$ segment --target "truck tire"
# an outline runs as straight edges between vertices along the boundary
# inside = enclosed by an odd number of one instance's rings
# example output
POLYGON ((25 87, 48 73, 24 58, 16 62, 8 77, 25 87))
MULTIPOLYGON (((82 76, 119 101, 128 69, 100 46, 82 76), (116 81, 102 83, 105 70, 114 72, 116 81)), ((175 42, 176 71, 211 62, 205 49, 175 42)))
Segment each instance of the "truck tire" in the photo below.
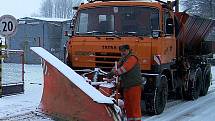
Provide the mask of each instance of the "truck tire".
POLYGON ((159 78, 161 78, 161 85, 155 89, 154 94, 153 107, 154 111, 153 114, 157 114, 155 115, 162 113, 165 108, 168 96, 168 88, 167 77, 164 75, 163 75, 159 78))
POLYGON ((207 94, 209 86, 210 86, 211 80, 211 66, 207 65, 209 66, 206 66, 204 71, 203 74, 203 78, 202 89, 200 93, 200 96, 205 96, 207 94))
POLYGON ((191 71, 191 77, 188 84, 188 91, 183 93, 186 93, 184 94, 184 98, 188 100, 194 100, 199 98, 197 97, 199 97, 202 85, 202 73, 201 68, 197 68, 197 69, 191 71))

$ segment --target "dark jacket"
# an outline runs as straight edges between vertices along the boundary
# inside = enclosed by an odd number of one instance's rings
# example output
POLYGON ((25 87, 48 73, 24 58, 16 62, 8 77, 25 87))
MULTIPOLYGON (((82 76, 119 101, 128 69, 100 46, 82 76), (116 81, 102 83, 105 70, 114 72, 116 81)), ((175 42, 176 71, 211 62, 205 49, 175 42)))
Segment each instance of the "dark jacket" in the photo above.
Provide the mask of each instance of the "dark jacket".
POLYGON ((120 84, 121 88, 126 89, 131 88, 129 87, 137 86, 142 84, 142 78, 141 73, 140 66, 138 62, 138 58, 134 55, 131 53, 129 53, 126 57, 122 57, 119 61, 119 68, 125 64, 126 62, 127 64, 128 57, 129 59, 132 55, 133 56, 137 59, 137 63, 133 65, 128 65, 131 66, 132 66, 130 70, 126 70, 126 72, 119 75, 120 84))

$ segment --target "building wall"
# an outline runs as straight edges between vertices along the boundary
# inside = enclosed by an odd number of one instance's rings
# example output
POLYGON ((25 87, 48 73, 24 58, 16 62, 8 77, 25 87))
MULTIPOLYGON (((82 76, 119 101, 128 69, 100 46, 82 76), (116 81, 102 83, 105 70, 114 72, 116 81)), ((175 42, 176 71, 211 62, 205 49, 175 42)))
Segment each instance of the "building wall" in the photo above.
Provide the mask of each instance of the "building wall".
POLYGON ((62 30, 63 28, 62 23, 50 23, 46 24, 47 26, 47 41, 45 41, 45 45, 48 45, 45 48, 55 56, 61 60, 62 60, 61 56, 63 53, 61 52, 62 46, 61 48, 62 34, 62 30))
MULTIPOLYGON (((36 55, 33 51, 30 50, 30 47, 38 47, 38 46, 42 47, 47 50, 58 58, 63 61, 64 58, 63 45, 65 42, 65 38, 63 38, 63 30, 65 30, 64 26, 65 22, 64 22, 44 21, 35 19, 26 19, 25 22, 21 22, 18 26, 17 33, 11 38, 10 39, 9 43, 10 47, 8 48, 13 49, 20 49, 25 51, 25 63, 32 64, 39 64, 40 62, 40 57, 36 55)), ((8 58, 7 61, 10 62, 18 62, 19 58, 15 57, 13 58, 8 58)))
MULTIPOLYGON (((30 24, 32 23, 26 24, 19 24, 18 27, 16 35, 11 38, 10 37, 9 44, 9 49, 17 49, 24 50, 25 54, 25 63, 35 64, 40 62, 39 56, 38 56, 30 50, 30 46, 31 47, 39 46, 42 41, 43 41, 42 39, 44 35, 43 34, 43 23, 42 25, 40 21, 38 24, 30 24)), ((18 58, 13 57, 15 58, 9 58, 8 62, 17 62, 17 60, 18 58)))

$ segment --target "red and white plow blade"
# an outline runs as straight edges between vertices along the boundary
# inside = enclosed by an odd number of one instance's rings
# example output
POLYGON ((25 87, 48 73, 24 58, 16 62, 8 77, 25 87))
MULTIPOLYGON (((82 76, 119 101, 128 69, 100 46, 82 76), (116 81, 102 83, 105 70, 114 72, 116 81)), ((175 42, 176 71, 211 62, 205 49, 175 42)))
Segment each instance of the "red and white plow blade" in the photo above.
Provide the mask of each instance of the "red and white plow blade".
POLYGON ((113 99, 104 95, 88 83, 87 83, 83 77, 79 75, 74 71, 58 59, 44 49, 40 47, 32 47, 31 49, 36 53, 42 58, 44 75, 44 86, 42 98, 40 107, 44 113, 50 115, 68 120, 91 121, 115 121, 120 120, 119 116, 116 112, 114 102, 113 104, 113 99))

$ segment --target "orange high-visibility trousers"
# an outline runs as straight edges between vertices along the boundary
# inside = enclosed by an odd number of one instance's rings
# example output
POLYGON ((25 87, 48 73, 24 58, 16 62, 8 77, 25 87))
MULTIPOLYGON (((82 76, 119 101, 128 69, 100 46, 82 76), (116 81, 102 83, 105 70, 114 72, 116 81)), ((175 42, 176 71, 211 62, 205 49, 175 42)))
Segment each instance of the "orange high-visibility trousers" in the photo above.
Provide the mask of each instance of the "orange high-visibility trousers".
POLYGON ((133 87, 132 87, 128 89, 124 90, 124 103, 125 103, 124 105, 126 113, 126 114, 128 121, 141 121, 141 115, 142 117, 141 112, 141 90, 142 92, 141 86, 135 86, 133 87))

